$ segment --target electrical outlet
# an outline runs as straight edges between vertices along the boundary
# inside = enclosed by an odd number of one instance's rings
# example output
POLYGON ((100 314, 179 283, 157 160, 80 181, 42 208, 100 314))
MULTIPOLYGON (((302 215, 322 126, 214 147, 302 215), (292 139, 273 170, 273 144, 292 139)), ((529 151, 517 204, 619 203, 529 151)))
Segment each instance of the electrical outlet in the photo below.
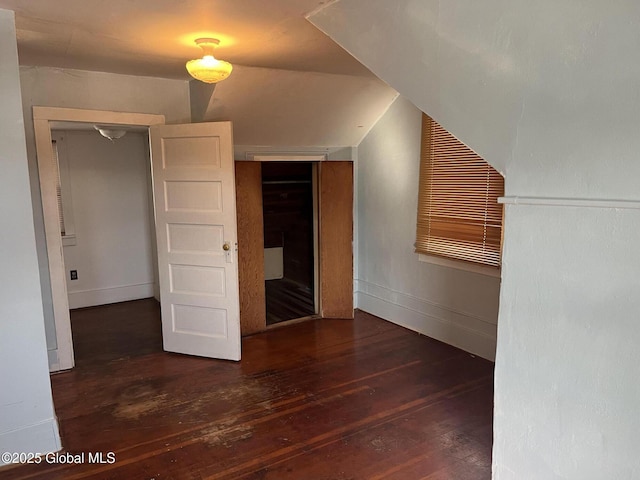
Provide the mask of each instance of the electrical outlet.
POLYGON ((70 279, 72 280, 76 280, 78 279, 78 275, 77 270, 71 270, 70 273, 70 279))

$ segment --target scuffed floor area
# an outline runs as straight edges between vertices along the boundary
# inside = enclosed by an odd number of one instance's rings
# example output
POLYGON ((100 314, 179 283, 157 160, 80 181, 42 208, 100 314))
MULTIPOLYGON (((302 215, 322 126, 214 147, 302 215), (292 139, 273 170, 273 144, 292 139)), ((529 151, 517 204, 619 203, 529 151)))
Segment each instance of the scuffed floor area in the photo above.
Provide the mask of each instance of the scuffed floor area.
POLYGON ((161 344, 159 306, 151 299, 74 311, 72 317, 77 364, 74 370, 52 376, 53 393, 65 451, 73 455, 86 454, 84 463, 27 465, 0 471, 0 479, 249 479, 298 480, 395 479, 479 480, 491 478, 493 364, 360 311, 354 320, 314 320, 287 326, 243 339, 243 360, 238 363, 164 353, 161 344), (103 452, 104 463, 88 463, 88 454, 103 452), (107 462, 110 451, 116 461, 107 462))

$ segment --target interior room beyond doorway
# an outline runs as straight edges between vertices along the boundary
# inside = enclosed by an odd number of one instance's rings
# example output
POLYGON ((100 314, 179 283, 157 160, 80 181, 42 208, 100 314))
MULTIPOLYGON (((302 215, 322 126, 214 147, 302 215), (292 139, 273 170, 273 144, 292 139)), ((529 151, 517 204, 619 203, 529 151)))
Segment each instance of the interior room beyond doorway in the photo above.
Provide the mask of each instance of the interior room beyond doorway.
POLYGON ((157 277, 150 167, 147 129, 143 127, 123 126, 121 131, 127 133, 120 138, 109 140, 97 132, 92 124, 67 122, 63 125, 53 125, 52 134, 60 180, 58 202, 69 308, 75 309, 157 296, 157 277))
POLYGON ((316 298, 317 285, 316 276, 317 241, 317 209, 314 164, 309 162, 263 162, 262 167, 262 185, 264 232, 266 312, 267 325, 272 325, 280 322, 312 316, 318 313, 316 298))

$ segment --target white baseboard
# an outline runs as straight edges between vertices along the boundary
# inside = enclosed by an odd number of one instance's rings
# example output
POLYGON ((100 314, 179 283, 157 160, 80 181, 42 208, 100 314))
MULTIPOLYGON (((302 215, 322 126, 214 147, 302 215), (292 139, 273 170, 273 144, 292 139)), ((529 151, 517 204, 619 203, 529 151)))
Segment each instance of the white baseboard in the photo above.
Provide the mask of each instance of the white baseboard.
POLYGON ((355 282, 355 305, 362 310, 409 329, 446 343, 491 361, 495 361, 496 337, 497 326, 493 321, 461 312, 376 285, 360 280, 355 282))
POLYGON ((58 352, 57 348, 53 350, 48 350, 48 355, 49 371, 52 372, 56 372, 61 370, 60 365, 59 359, 58 352))
MULTIPOLYGON (((6 432, 0 434, 0 452, 17 452, 47 454, 45 453, 56 452, 61 449, 61 445, 57 422, 55 418, 51 418, 44 421, 19 429, 6 432)), ((0 466, 9 464, 0 459, 0 466)))
POLYGON ((154 296, 154 283, 145 283, 141 284, 129 285, 99 289, 87 290, 82 291, 68 292, 69 304, 69 309, 74 309, 120 302, 152 297, 154 296))

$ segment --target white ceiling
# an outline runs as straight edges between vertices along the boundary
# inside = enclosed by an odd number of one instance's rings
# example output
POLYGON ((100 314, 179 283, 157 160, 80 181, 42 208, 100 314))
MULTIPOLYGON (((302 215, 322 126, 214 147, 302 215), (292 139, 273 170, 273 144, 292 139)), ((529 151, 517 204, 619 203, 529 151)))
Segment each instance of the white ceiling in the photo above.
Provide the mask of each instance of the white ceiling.
POLYGON ((370 72, 305 19, 305 15, 329 2, 318 0, 55 0, 0 0, 0 7, 15 11, 19 56, 21 65, 35 65, 171 78, 188 78, 184 66, 186 60, 201 57, 201 50, 192 42, 196 38, 207 36, 219 38, 221 43, 215 55, 234 64, 282 69, 369 76, 370 72))

